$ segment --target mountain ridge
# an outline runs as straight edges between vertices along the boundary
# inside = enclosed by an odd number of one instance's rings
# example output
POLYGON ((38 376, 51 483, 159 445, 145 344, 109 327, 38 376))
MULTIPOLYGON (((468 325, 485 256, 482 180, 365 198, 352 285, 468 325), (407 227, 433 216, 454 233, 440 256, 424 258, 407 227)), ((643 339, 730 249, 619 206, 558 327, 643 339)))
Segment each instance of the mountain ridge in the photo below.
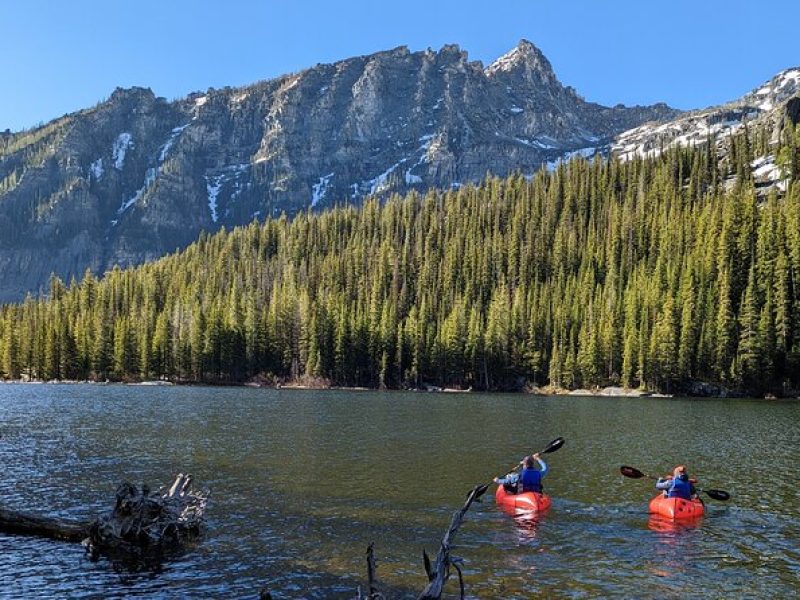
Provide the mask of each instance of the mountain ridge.
POLYGON ((584 100, 573 88, 561 85, 544 53, 524 39, 516 47, 488 65, 469 59, 467 52, 454 44, 412 53, 406 46, 313 67, 248 85, 196 92, 170 102, 146 88, 117 88, 105 102, 54 120, 37 129, 0 137, 0 300, 19 299, 28 291, 41 289, 52 271, 64 278, 144 262, 186 246, 201 233, 286 213, 324 208, 343 201, 358 203, 368 196, 457 186, 480 179, 488 172, 503 176, 516 170, 528 174, 576 154, 606 153, 620 134, 649 122, 664 122, 684 114, 661 103, 651 106, 607 107, 584 100))

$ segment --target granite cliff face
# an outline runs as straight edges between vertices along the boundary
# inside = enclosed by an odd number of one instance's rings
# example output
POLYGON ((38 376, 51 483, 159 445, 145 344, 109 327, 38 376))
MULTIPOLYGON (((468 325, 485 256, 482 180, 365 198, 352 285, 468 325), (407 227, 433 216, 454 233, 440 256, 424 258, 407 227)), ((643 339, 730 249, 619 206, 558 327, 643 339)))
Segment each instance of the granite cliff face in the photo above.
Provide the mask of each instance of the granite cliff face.
POLYGON ((502 176, 516 170, 531 174, 544 164, 575 153, 589 154, 611 145, 618 134, 652 121, 662 122, 680 115, 662 103, 651 107, 606 107, 587 102, 557 80, 549 62, 535 46, 525 41, 486 68, 456 46, 413 53, 404 47, 314 68, 240 88, 212 89, 171 103, 145 89, 116 90, 107 101, 26 132, 0 134, 0 300, 16 300, 43 287, 52 271, 64 278, 150 260, 190 243, 202 232, 246 223, 254 219, 360 201, 366 196, 456 186, 482 178, 488 171, 502 176))
POLYGON ((747 125, 766 124, 773 132, 773 138, 777 139, 786 118, 796 124, 800 115, 800 68, 791 68, 783 71, 756 89, 733 101, 720 105, 685 113, 665 123, 647 123, 620 134, 612 145, 612 150, 624 160, 639 156, 656 156, 663 149, 678 145, 686 147, 705 143, 709 140, 724 141, 747 125))
MULTIPOLYGON (((618 135, 609 150, 624 160, 640 156, 656 156, 665 149, 679 145, 685 147, 712 143, 719 158, 725 159, 728 152, 728 142, 731 136, 740 132, 746 127, 762 129, 770 133, 770 145, 777 145, 786 122, 797 124, 800 119, 800 68, 791 68, 783 71, 756 89, 733 101, 717 106, 685 113, 670 121, 663 123, 647 123, 618 135)), ((787 174, 779 167, 774 152, 757 157, 750 163, 756 194, 762 198, 775 188, 780 193, 786 191, 788 184, 787 174)), ((724 183, 730 187, 735 183, 735 176, 731 176, 724 183)))

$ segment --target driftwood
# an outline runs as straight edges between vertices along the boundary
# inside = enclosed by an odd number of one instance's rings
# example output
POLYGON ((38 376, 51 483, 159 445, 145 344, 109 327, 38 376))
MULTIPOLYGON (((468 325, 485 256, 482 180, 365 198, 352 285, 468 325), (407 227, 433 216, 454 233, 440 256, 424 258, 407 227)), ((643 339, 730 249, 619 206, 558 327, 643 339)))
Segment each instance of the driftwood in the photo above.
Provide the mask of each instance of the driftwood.
POLYGON ((440 546, 435 562, 432 566, 427 554, 423 549, 423 556, 425 569, 429 579, 429 583, 419 596, 417 600, 438 600, 441 596, 445 584, 451 576, 450 567, 452 566, 458 573, 460 588, 460 598, 464 598, 464 586, 462 574, 460 567, 461 559, 451 556, 452 541, 472 503, 480 498, 488 489, 488 485, 484 484, 475 487, 470 491, 462 508, 454 513, 447 531, 443 537, 440 546))
POLYGON ((385 596, 380 592, 378 590, 376 584, 376 562, 374 552, 374 543, 370 543, 367 549, 366 555, 368 583, 368 594, 362 597, 360 588, 358 592, 357 600, 385 600, 385 596))
POLYGON ((117 489, 115 506, 112 512, 95 520, 89 529, 87 548, 94 557, 100 552, 135 556, 143 554, 155 554, 180 548, 200 535, 207 498, 205 493, 188 490, 192 480, 190 475, 179 474, 168 491, 151 492, 145 484, 140 489, 129 483, 124 483, 117 489))
MULTIPOLYGON (((465 590, 461 568, 462 559, 455 557, 451 555, 452 541, 472 503, 479 500, 487 490, 489 486, 485 484, 474 487, 469 493, 463 506, 453 514, 450 524, 441 541, 435 562, 432 565, 427 552, 423 550, 424 567, 429 583, 419 595, 417 600, 439 600, 443 592, 444 586, 451 576, 450 567, 458 573, 461 599, 465 598, 465 590)), ((369 592, 367 596, 363 597, 359 588, 357 600, 384 600, 385 596, 378 591, 375 584, 376 577, 375 572, 374 544, 370 543, 367 549, 367 569, 369 592)))
POLYGON ((0 532, 14 534, 44 537, 71 542, 83 542, 92 557, 96 558, 102 553, 118 558, 162 555, 166 552, 179 550, 188 542, 198 537, 202 528, 204 511, 207 501, 207 493, 190 491, 191 476, 179 474, 168 491, 151 493, 145 484, 140 489, 128 483, 123 484, 117 489, 114 509, 109 513, 91 522, 85 522, 39 516, 0 508, 0 532))
POLYGON ((78 521, 46 517, 0 508, 0 532, 20 535, 35 536, 71 542, 80 542, 87 537, 90 524, 78 521))

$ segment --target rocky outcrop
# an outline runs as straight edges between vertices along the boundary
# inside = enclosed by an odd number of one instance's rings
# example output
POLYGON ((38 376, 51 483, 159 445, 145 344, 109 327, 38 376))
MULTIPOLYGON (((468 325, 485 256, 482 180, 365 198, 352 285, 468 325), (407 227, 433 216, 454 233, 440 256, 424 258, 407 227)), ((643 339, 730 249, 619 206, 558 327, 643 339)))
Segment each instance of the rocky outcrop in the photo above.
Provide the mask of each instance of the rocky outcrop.
POLYGON ((327 207, 340 202, 359 202, 366 196, 461 185, 482 178, 488 171, 502 176, 516 170, 528 174, 573 153, 589 155, 611 144, 617 134, 646 122, 672 119, 680 113, 662 104, 649 107, 606 107, 585 101, 573 89, 561 85, 544 55, 526 40, 489 66, 471 60, 460 47, 449 45, 438 51, 411 52, 405 47, 324 65, 241 88, 212 89, 170 103, 145 89, 116 90, 107 101, 26 132, 0 134, 0 300, 14 300, 45 285, 51 271, 64 278, 150 260, 196 240, 199 233, 280 214, 327 207))
MULTIPOLYGON (((619 135, 610 149, 624 161, 639 156, 656 156, 665 149, 679 145, 685 147, 704 144, 710 141, 717 146, 723 155, 726 151, 725 145, 732 135, 744 130, 746 126, 764 128, 771 133, 771 142, 776 145, 786 120, 796 125, 800 113, 800 68, 792 68, 783 71, 756 89, 736 100, 717 106, 686 113, 668 122, 643 124, 619 135)), ((756 158, 751 165, 756 188, 769 189, 773 187, 785 192, 785 176, 778 167, 774 155, 767 155, 756 158)))

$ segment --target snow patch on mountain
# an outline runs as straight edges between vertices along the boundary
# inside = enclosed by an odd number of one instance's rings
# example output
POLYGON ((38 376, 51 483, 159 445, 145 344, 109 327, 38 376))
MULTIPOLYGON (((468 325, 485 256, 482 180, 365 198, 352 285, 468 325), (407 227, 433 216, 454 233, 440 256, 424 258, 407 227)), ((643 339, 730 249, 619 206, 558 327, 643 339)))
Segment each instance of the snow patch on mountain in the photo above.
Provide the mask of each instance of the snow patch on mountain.
POLYGON ((102 157, 97 159, 90 164, 89 170, 95 181, 102 179, 101 178, 104 172, 103 161, 102 157))
POLYGON ((766 156, 760 157, 752 161, 751 166, 754 180, 757 186, 767 186, 776 185, 779 191, 785 192, 788 187, 789 179, 789 173, 783 168, 776 164, 774 153, 766 156))
POLYGON ((536 138, 532 139, 528 139, 519 137, 515 137, 514 140, 522 144, 540 149, 554 149, 558 147, 550 143, 544 142, 536 138))
POLYGON ((206 184, 209 212, 213 222, 216 223, 219 221, 219 204, 220 194, 223 188, 228 184, 232 189, 229 198, 228 207, 225 212, 226 216, 230 214, 230 203, 238 197, 246 187, 249 187, 251 182, 242 182, 240 177, 250 169, 250 163, 239 163, 224 167, 211 174, 204 175, 206 184))
MULTIPOLYGON (((157 168, 148 168, 145 174, 145 180, 143 186, 137 190, 133 197, 127 200, 123 200, 117 212, 118 215, 122 215, 126 211, 132 206, 136 204, 144 195, 148 189, 154 182, 157 174, 157 168)), ((112 226, 117 224, 117 220, 112 221, 112 226)))
POLYGON ((123 132, 118 135, 112 147, 112 160, 114 161, 114 165, 117 170, 122 170, 124 163, 126 154, 129 148, 131 147, 133 142, 131 133, 123 132))
POLYGON ((409 160, 407 157, 390 166, 389 168, 374 178, 365 182, 366 186, 369 190, 369 194, 375 194, 387 189, 389 177, 394 173, 396 169, 409 160))
POLYGON ((172 128, 170 136, 167 140, 162 146, 159 154, 158 161, 160 163, 164 162, 166 158, 169 151, 176 140, 180 135, 189 125, 189 123, 175 128, 172 128))
POLYGON ((574 150, 565 153, 556 159, 545 163, 545 168, 549 171, 553 171, 562 163, 566 163, 575 158, 580 157, 588 159, 598 153, 598 147, 585 147, 574 150))
POLYGON ((423 183, 422 177, 413 173, 414 169, 420 166, 428 160, 427 153, 427 148, 426 148, 416 163, 406 170, 405 175, 405 181, 407 185, 414 185, 423 183))
POLYGON ((222 182, 225 176, 221 174, 214 176, 210 176, 206 175, 205 177, 207 185, 208 205, 211 218, 214 223, 218 222, 217 203, 217 199, 222 186, 222 182))
POLYGON ((391 166, 385 171, 374 178, 365 182, 360 186, 354 183, 354 198, 360 188, 367 188, 369 194, 374 194, 379 193, 388 189, 389 178, 398 168, 407 163, 420 153, 422 154, 417 161, 410 168, 406 170, 404 179, 407 185, 422 183, 422 178, 412 173, 413 169, 419 166, 428 160, 428 153, 431 149, 435 136, 431 135, 427 135, 419 138, 424 143, 417 148, 413 154, 403 158, 391 166))
POLYGON ((317 183, 312 185, 312 191, 311 208, 316 207, 319 202, 324 199, 326 193, 330 182, 334 175, 333 171, 327 175, 320 177, 317 183))

